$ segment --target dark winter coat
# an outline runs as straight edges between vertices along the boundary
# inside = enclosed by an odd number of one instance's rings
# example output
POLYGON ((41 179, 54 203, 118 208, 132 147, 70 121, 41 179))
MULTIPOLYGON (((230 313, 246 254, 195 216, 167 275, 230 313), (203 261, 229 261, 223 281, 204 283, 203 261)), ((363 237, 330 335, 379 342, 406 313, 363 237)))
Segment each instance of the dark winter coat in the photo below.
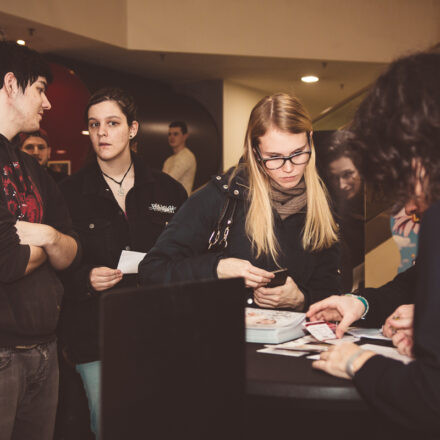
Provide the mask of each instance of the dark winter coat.
MULTIPOLYGON (((229 175, 215 177, 203 188, 191 196, 158 239, 156 244, 139 266, 140 283, 170 283, 179 281, 217 278, 216 270, 219 259, 232 257, 250 261, 255 266, 271 271, 278 268, 272 259, 266 255, 256 258, 250 241, 245 232, 245 222, 247 210, 247 187, 246 180, 239 176, 229 183, 229 175), (228 237, 228 246, 222 251, 208 252, 208 241, 215 227, 227 197, 238 199, 232 227, 228 237)), ((304 294, 306 308, 310 304, 340 291, 339 256, 339 244, 318 252, 306 252, 302 246, 302 233, 305 222, 305 211, 290 216, 283 220, 274 211, 276 236, 281 247, 280 266, 287 268, 290 275, 304 294)))

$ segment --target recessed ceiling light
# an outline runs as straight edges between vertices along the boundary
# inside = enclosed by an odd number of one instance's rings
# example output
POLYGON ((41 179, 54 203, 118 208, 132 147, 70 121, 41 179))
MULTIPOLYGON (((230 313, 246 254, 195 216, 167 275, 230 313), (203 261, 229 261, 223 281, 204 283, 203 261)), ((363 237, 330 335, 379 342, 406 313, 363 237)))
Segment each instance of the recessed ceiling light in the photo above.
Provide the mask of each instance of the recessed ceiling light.
POLYGON ((80 133, 84 135, 89 135, 89 131, 88 130, 84 130, 80 133))
POLYGON ((23 46, 27 44, 26 43, 25 40, 20 39, 16 41, 17 43, 18 44, 23 46))
POLYGON ((307 75, 309 76, 305 76, 301 77, 301 81, 307 83, 314 83, 319 81, 319 78, 317 76, 311 75, 307 75))

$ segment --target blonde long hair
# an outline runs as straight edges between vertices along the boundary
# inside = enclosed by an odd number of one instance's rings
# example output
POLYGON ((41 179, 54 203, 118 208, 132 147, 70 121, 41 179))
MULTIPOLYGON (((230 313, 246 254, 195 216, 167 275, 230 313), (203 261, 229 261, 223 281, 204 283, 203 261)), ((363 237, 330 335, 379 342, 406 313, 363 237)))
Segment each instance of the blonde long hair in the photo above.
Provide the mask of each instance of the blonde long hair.
MULTIPOLYGON (((262 99, 254 108, 251 113, 246 134, 244 146, 244 161, 236 170, 235 174, 244 167, 249 179, 249 207, 246 218, 245 232, 251 241, 257 257, 263 254, 270 255, 277 264, 280 250, 274 231, 274 221, 272 205, 270 194, 270 179, 262 164, 257 159, 254 151, 259 145, 259 139, 271 128, 290 133, 311 133, 312 129, 311 117, 298 99, 287 94, 278 93, 262 99)), ((311 154, 310 159, 305 169, 304 176, 307 193, 307 210, 302 242, 303 248, 310 251, 317 251, 329 247, 337 241, 337 227, 330 210, 327 191, 317 172, 315 163, 316 157, 312 136, 308 136, 310 142, 311 154)))

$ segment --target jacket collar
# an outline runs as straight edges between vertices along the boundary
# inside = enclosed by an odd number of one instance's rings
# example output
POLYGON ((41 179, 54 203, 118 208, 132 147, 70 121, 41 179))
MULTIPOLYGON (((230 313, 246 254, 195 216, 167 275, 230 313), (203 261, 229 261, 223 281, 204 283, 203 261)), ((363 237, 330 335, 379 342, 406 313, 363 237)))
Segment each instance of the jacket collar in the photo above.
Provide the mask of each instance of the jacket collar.
MULTIPOLYGON (((86 165, 82 189, 83 195, 95 194, 104 196, 108 196, 108 191, 107 193, 108 186, 103 177, 96 158, 90 164, 86 165)), ((131 155, 135 172, 135 182, 134 187, 150 185, 156 181, 151 171, 136 154, 132 153, 131 155)))
POLYGON ((237 167, 233 167, 225 173, 226 174, 213 176, 212 179, 213 182, 221 192, 226 193, 231 197, 239 199, 247 199, 249 187, 245 169, 241 166, 234 175, 233 174, 237 167))

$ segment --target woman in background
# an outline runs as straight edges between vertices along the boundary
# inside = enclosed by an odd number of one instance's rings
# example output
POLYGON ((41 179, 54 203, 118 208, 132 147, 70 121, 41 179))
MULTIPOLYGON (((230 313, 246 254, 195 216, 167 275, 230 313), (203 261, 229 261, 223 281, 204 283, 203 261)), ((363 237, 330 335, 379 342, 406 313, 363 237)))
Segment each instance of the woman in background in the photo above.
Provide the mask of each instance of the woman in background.
POLYGON ((303 310, 310 303, 339 291, 339 250, 336 226, 330 211, 326 191, 316 171, 311 118, 297 98, 281 93, 263 98, 252 110, 246 134, 243 157, 238 166, 221 176, 216 176, 203 188, 192 196, 173 219, 139 267, 140 278, 142 283, 167 283, 186 280, 243 277, 247 286, 253 289, 255 303, 261 307, 303 310), (277 287, 265 287, 274 276, 271 272, 279 268, 288 268, 287 282, 277 287))
POLYGON ((65 348, 69 359, 75 363, 83 381, 89 403, 93 433, 98 433, 99 418, 100 372, 99 327, 99 305, 101 293, 115 287, 137 286, 137 275, 124 275, 117 267, 122 250, 145 252, 149 250, 174 214, 187 197, 185 190, 178 182, 162 172, 150 169, 130 150, 130 145, 137 133, 136 106, 131 96, 121 89, 103 89, 92 95, 86 108, 86 117, 91 141, 96 157, 92 162, 64 181, 60 187, 68 205, 75 229, 79 236, 83 250, 83 262, 79 270, 65 280, 66 298, 61 325, 65 348))

